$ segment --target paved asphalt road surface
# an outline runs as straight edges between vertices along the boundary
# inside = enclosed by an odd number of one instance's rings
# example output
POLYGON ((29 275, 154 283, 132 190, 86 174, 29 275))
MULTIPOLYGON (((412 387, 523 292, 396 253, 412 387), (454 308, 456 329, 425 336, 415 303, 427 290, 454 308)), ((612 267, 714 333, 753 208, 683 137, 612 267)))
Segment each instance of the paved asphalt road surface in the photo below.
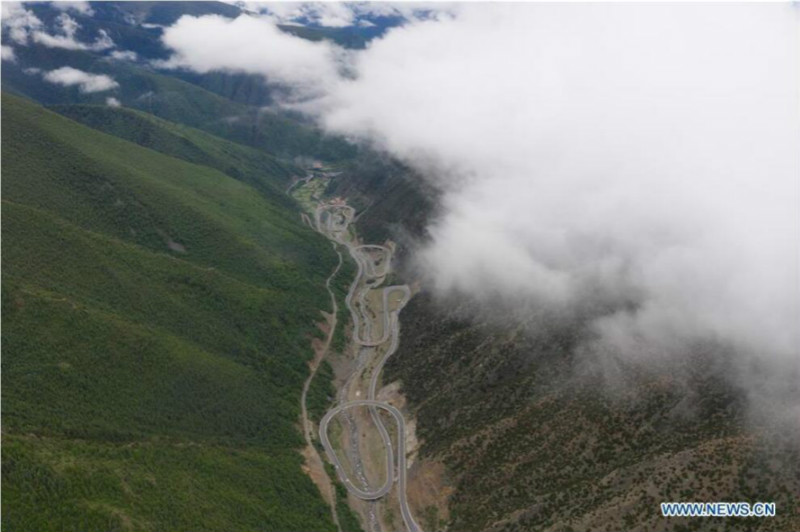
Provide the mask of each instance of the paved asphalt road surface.
MULTIPOLYGON (((354 324, 353 339, 360 347, 377 347, 391 340, 390 345, 379 362, 374 366, 366 399, 342 403, 327 412, 320 423, 319 431, 322 444, 330 460, 334 465, 341 480, 352 494, 363 500, 374 500, 384 497, 390 492, 395 481, 398 485, 398 497, 402 516, 408 532, 420 532, 407 503, 406 490, 405 421, 401 412, 391 405, 375 399, 378 379, 387 359, 395 352, 399 344, 399 312, 412 295, 407 285, 384 287, 382 293, 383 332, 380 340, 370 339, 370 326, 365 327, 368 338, 361 338, 362 315, 353 304, 353 299, 363 279, 364 283, 362 297, 367 290, 377 289, 390 269, 392 250, 388 247, 376 245, 358 245, 350 240, 349 228, 355 214, 353 207, 342 204, 320 204, 315 211, 315 221, 317 230, 332 240, 347 247, 350 254, 357 264, 358 271, 345 300, 354 324), (376 490, 362 489, 356 486, 346 473, 328 437, 328 425, 333 418, 344 411, 359 406, 368 407, 387 452, 386 483, 376 490), (397 426, 396 458, 393 452, 391 439, 378 413, 379 408, 392 414, 397 426), (400 291, 403 296, 395 310, 390 312, 389 298, 391 294, 400 291), (374 258, 375 254, 384 254, 380 266, 376 267, 374 258), (395 462, 398 470, 395 475, 395 462)), ((362 304, 361 310, 366 309, 361 298, 362 304)))

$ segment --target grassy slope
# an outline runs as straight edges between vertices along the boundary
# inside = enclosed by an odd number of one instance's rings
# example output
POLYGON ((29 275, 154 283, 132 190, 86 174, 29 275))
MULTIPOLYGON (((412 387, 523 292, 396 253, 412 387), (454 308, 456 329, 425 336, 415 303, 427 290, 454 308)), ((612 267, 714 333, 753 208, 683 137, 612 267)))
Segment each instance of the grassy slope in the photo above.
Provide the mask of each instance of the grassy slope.
POLYGON ((3 432, 3 523, 7 530, 256 530, 332 530, 329 512, 308 478, 300 471, 300 456, 292 449, 302 442, 296 428, 298 401, 318 309, 328 305, 322 283, 336 260, 327 243, 297 222, 297 215, 217 170, 180 161, 90 129, 18 99, 3 96, 3 432))
POLYGON ((288 185, 290 178, 303 172, 300 168, 275 158, 259 150, 228 141, 197 129, 160 119, 152 115, 131 109, 94 105, 60 105, 52 107, 54 111, 91 127, 177 158, 217 169, 264 192, 267 198, 276 200, 288 205, 293 203, 282 193, 288 185))

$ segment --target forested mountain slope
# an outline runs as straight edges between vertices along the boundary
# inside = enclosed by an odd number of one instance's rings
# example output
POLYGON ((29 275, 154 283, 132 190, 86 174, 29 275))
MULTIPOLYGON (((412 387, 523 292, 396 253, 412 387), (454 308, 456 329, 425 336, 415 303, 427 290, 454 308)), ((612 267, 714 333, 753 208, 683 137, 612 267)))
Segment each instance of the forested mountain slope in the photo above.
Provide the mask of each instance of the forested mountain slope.
MULTIPOLYGON (((325 241, 300 223, 296 212, 215 168, 183 161, 90 129, 28 102, 4 94, 2 103, 3 203, 3 519, 7 530, 255 530, 331 530, 330 512, 299 464, 298 400, 320 311, 329 305, 322 283, 337 259, 325 241)), ((210 157, 218 162, 224 158, 224 144, 210 157)))

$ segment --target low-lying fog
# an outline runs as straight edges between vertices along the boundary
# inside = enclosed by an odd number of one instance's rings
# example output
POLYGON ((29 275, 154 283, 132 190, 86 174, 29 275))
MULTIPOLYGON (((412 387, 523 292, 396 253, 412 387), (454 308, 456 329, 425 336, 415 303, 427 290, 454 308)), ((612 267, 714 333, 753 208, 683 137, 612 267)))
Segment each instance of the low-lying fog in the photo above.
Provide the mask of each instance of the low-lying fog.
POLYGON ((451 6, 437 16, 393 29, 363 51, 346 51, 328 43, 310 43, 276 30, 274 17, 183 18, 165 32, 164 42, 176 51, 170 65, 201 70, 226 69, 257 73, 294 90, 290 105, 314 116, 325 129, 374 143, 419 170, 443 191, 443 206, 417 259, 430 288, 440 294, 458 294, 490 304, 544 308, 567 314, 594 301, 602 310, 588 322, 594 338, 580 349, 600 359, 666 363, 702 340, 724 345, 731 379, 744 387, 756 404, 770 404, 795 425, 800 421, 800 238, 798 181, 800 174, 800 9, 788 4, 646 5, 624 4, 466 4, 451 6))

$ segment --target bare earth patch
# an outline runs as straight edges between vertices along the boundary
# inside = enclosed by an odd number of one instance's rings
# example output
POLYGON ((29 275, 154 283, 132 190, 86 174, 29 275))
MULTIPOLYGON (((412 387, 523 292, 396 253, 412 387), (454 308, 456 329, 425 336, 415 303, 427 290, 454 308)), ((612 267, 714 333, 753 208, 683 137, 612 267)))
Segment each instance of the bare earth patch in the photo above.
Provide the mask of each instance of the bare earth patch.
POLYGON ((436 530, 445 523, 449 521, 448 500, 454 490, 448 483, 445 467, 441 462, 432 459, 419 456, 420 443, 416 434, 416 419, 405 410, 407 402, 405 396, 400 393, 400 381, 395 381, 381 388, 376 395, 378 400, 386 401, 402 411, 406 419, 406 443, 408 472, 407 481, 407 497, 413 512, 423 530, 436 530))

